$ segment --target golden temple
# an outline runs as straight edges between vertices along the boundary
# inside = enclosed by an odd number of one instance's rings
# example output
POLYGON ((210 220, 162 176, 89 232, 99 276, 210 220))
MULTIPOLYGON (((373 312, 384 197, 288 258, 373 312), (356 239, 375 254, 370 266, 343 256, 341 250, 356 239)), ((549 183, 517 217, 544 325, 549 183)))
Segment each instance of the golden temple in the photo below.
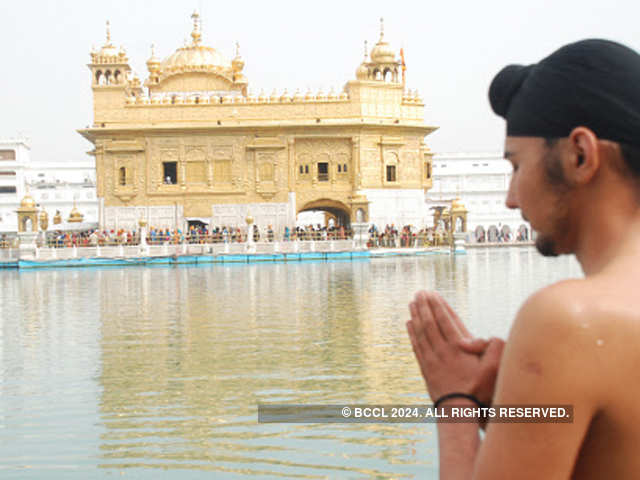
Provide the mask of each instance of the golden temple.
POLYGON ((147 63, 148 75, 144 83, 132 72, 125 49, 112 45, 108 23, 106 44, 91 53, 90 71, 93 94, 93 124, 79 132, 96 147, 90 154, 95 155, 101 228, 135 228, 140 218, 157 227, 183 228, 194 221, 215 225, 241 226, 249 212, 260 226, 272 225, 277 229, 294 226, 298 212, 323 209, 344 226, 354 222, 427 224, 422 217, 425 191, 431 187, 431 153, 423 139, 437 128, 424 124, 424 103, 415 91, 405 90, 405 64, 385 40, 382 23, 379 40, 371 51, 357 67, 355 79, 347 81, 342 91, 251 94, 243 71, 245 63, 238 50, 230 62, 216 49, 203 44, 199 15, 194 12, 191 41, 161 61, 153 52, 147 63))

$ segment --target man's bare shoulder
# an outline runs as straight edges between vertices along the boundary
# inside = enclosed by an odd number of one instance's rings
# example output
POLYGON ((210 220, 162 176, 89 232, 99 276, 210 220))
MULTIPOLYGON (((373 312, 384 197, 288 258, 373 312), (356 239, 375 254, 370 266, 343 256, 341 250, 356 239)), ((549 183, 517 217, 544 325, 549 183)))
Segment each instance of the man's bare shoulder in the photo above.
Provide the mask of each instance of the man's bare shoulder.
POLYGON ((502 401, 520 401, 537 397, 539 401, 547 402, 553 399, 559 402, 573 400, 564 394, 569 391, 579 395, 590 391, 595 377, 603 372, 603 365, 594 354, 598 352, 602 321, 592 312, 593 298, 591 282, 585 278, 559 282, 539 290, 526 300, 516 317, 504 352, 497 392, 502 401))
POLYGON ((640 296, 635 294, 636 283, 629 279, 601 275, 582 279, 565 280, 548 286, 531 295, 522 306, 515 320, 512 330, 512 335, 523 336, 531 342, 537 342, 543 336, 546 345, 552 346, 556 342, 561 342, 565 346, 585 347, 604 346, 605 342, 621 335, 640 336, 640 296))
POLYGON ((557 334, 563 333, 568 334, 573 330, 579 328, 586 312, 587 312, 592 301, 592 296, 590 292, 592 288, 589 281, 585 279, 573 279, 562 281, 543 288, 531 295, 523 304, 517 315, 511 333, 520 334, 523 329, 527 336, 538 333, 548 337, 547 333, 551 331, 557 334))

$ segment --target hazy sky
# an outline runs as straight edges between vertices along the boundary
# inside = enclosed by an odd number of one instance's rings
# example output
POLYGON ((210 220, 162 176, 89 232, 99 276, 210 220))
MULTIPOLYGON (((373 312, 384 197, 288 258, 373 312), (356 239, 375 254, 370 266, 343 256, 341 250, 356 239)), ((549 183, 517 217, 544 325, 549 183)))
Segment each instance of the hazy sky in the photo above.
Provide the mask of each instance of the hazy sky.
POLYGON ((92 44, 99 48, 105 41, 105 21, 110 19, 113 44, 125 46, 133 68, 144 81, 151 43, 156 43, 156 55, 162 60, 180 46, 191 31, 191 14, 196 7, 202 13, 204 43, 214 47, 231 59, 239 40, 250 89, 255 92, 288 89, 341 89, 348 80, 355 78, 355 70, 363 58, 363 40, 368 39, 370 49, 379 37, 379 17, 385 17, 385 38, 397 50, 404 46, 407 69, 407 88, 418 89, 425 101, 425 122, 441 128, 426 139, 433 151, 500 151, 504 133, 504 123, 490 112, 486 92, 493 75, 507 63, 533 63, 567 42, 590 37, 610 38, 640 51, 640 2, 608 0, 504 1, 500 0, 436 2, 376 1, 287 1, 225 2, 210 0, 129 0, 99 1, 87 0, 14 1, 0 0, 0 138, 23 134, 30 138, 32 160, 42 161, 84 160, 91 145, 75 131, 92 122, 92 102, 88 64, 92 44))

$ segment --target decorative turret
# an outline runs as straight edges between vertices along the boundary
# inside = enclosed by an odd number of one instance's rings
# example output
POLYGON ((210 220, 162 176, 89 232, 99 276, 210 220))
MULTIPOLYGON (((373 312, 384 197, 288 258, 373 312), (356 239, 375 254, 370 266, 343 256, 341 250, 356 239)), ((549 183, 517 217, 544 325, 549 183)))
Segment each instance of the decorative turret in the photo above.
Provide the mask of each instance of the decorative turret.
POLYGON ((451 227, 454 232, 467 232, 467 210, 459 197, 458 197, 451 202, 451 227))
POLYGON ((395 83, 399 83, 400 79, 399 75, 403 66, 402 62, 397 60, 395 51, 392 48, 384 39, 384 21, 381 17, 380 22, 380 37, 371 52, 369 61, 367 50, 367 46, 365 41, 365 58, 356 71, 356 78, 361 81, 381 81, 395 83))
POLYGON ((125 85, 129 72, 131 71, 125 49, 122 47, 118 50, 111 42, 110 22, 106 21, 106 40, 104 45, 98 50, 92 48, 91 57, 91 63, 88 65, 92 73, 92 84, 94 88, 115 85, 125 85))
POLYGON ((155 56, 155 45, 151 44, 151 57, 147 60, 146 64, 150 74, 148 79, 145 85, 153 84, 157 84, 159 81, 160 64, 160 60, 155 56))
POLYGON ((248 81, 242 72, 245 64, 243 59, 240 55, 239 46, 239 42, 236 42, 236 54, 232 62, 233 77, 233 81, 237 84, 241 86, 241 91, 244 96, 246 96, 246 90, 248 85, 248 81))
POLYGON ((35 201, 28 192, 27 192, 21 201, 20 206, 17 210, 18 220, 18 232, 35 232, 38 230, 37 215, 37 207, 35 201))
POLYGON ((380 36, 378 41, 374 47, 371 52, 371 61, 375 63, 396 63, 396 58, 394 50, 391 47, 384 39, 384 21, 382 17, 380 20, 380 36))

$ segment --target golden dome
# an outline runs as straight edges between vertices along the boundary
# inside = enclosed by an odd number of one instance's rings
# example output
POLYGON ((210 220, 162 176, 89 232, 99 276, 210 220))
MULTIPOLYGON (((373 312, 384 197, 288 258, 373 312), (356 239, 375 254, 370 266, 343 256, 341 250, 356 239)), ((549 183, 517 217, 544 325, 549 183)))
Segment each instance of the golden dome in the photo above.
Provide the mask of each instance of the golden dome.
POLYGON ((179 73, 187 71, 208 71, 218 69, 227 69, 231 68, 231 64, 214 48, 205 46, 192 44, 178 49, 161 63, 160 68, 164 74, 179 73))
POLYGON ((374 47, 371 52, 371 60, 376 63, 395 63, 396 59, 396 55, 394 51, 388 43, 384 41, 384 27, 383 20, 381 17, 381 28, 380 37, 378 43, 374 47))
POLYGON ((462 212, 466 211, 466 209, 464 205, 459 197, 458 197, 452 201, 451 206, 451 212, 462 212))
POLYGON ((381 34, 381 38, 379 41, 371 51, 371 58, 373 62, 380 63, 393 63, 397 60, 395 58, 396 56, 394 51, 388 43, 383 41, 381 34))
POLYGON ((27 193, 22 200, 20 204, 21 209, 22 208, 29 208, 33 209, 36 208, 36 204, 35 200, 31 197, 29 193, 27 193))
POLYGON ((99 55, 103 57, 114 57, 118 55, 118 51, 116 47, 112 44, 109 43, 102 46, 99 52, 99 55))
POLYGON ((118 50, 111 42, 110 27, 110 23, 108 20, 106 23, 106 43, 101 48, 98 55, 105 57, 113 57, 118 56, 118 50))
POLYGON ((174 53, 161 62, 160 69, 164 75, 193 71, 206 71, 227 70, 232 68, 231 64, 219 51, 212 47, 201 45, 201 37, 199 21, 199 16, 195 11, 192 17, 194 20, 194 27, 191 35, 193 40, 191 44, 177 49, 174 53))

